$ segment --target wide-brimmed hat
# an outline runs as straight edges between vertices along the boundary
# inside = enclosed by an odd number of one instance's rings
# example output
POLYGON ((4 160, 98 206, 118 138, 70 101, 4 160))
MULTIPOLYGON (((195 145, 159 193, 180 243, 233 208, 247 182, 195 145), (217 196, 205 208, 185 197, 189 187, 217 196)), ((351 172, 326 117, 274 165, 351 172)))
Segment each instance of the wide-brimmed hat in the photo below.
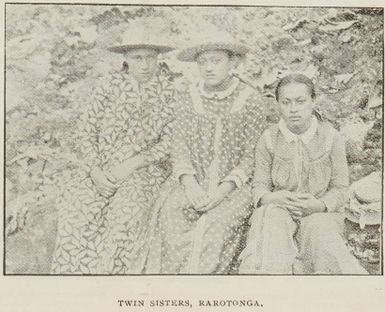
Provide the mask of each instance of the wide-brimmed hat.
POLYGON ((215 32, 207 35, 203 38, 195 40, 195 44, 191 45, 180 52, 177 57, 180 61, 190 62, 194 62, 200 53, 212 50, 225 50, 237 55, 243 56, 251 50, 248 47, 236 41, 229 33, 221 32, 215 32))
POLYGON ((168 44, 164 38, 165 31, 156 26, 152 27, 147 23, 139 22, 141 23, 130 24, 129 27, 118 40, 117 44, 113 46, 108 48, 108 50, 117 53, 125 53, 131 50, 145 48, 157 50, 160 53, 165 53, 174 50, 175 48, 168 44))

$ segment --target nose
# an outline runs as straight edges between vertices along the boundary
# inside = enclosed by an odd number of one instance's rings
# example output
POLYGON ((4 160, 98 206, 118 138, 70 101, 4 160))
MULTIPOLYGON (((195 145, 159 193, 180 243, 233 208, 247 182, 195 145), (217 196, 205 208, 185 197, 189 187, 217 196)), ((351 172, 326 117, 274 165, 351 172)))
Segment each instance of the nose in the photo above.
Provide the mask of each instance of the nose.
POLYGON ((205 71, 208 72, 212 72, 213 70, 213 65, 209 62, 208 62, 205 67, 205 71))
POLYGON ((140 68, 143 70, 147 70, 149 68, 149 64, 147 60, 146 59, 142 59, 144 60, 141 60, 140 64, 140 68))
POLYGON ((296 113, 298 110, 298 105, 294 102, 291 103, 289 108, 291 113, 296 113))

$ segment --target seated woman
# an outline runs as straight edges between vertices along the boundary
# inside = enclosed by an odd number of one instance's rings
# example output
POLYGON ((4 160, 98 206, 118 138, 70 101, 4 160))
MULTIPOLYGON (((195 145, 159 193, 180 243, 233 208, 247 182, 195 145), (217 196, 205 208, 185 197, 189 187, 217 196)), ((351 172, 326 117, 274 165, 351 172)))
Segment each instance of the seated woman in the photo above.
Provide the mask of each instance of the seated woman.
POLYGON ((191 85, 189 89, 179 93, 179 102, 175 109, 176 116, 172 156, 174 168, 173 178, 169 180, 169 188, 165 197, 158 201, 158 211, 154 218, 152 244, 147 260, 146 273, 228 273, 233 259, 238 255, 239 245, 242 234, 242 224, 250 217, 252 204, 250 183, 253 157, 252 150, 265 125, 265 116, 258 93, 252 88, 231 74, 240 59, 247 52, 247 48, 234 42, 232 38, 225 39, 223 34, 214 39, 184 50, 178 55, 179 61, 196 61, 203 79, 198 85, 191 85))
POLYGON ((281 121, 264 132, 256 147, 253 196, 256 209, 251 219, 252 223, 246 248, 241 255, 240 273, 263 274, 307 274, 311 273, 328 274, 366 274, 364 270, 346 248, 342 234, 343 226, 343 216, 341 212, 347 196, 348 182, 348 170, 344 143, 339 133, 328 124, 320 121, 313 114, 315 95, 315 89, 311 80, 302 74, 293 74, 280 79, 276 89, 276 99, 279 105, 281 121))
POLYGON ((145 239, 148 217, 161 185, 169 175, 168 165, 171 125, 173 119, 174 89, 167 76, 160 74, 160 69, 157 64, 158 55, 173 50, 171 46, 165 45, 155 36, 149 36, 155 32, 139 23, 136 30, 132 27, 119 45, 109 48, 113 52, 123 54, 130 70, 114 72, 103 78, 100 84, 94 90, 86 116, 82 133, 81 147, 88 168, 79 170, 58 201, 58 231, 51 273, 60 274, 122 274, 137 273, 141 268, 141 251, 145 246, 145 239))

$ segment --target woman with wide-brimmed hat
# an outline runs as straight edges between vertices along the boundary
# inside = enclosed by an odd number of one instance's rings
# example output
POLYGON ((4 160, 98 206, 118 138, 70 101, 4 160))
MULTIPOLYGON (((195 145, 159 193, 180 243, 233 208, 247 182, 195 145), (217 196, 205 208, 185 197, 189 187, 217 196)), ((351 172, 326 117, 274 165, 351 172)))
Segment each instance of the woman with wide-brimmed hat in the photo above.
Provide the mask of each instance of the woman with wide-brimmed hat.
POLYGON ((231 74, 248 51, 247 47, 238 43, 228 34, 220 33, 210 36, 209 40, 202 40, 197 44, 181 51, 178 57, 181 61, 197 63, 202 79, 198 84, 191 84, 189 88, 179 94, 173 141, 173 176, 168 180, 169 191, 157 201, 152 227, 151 249, 147 261, 146 273, 228 273, 232 271, 231 264, 238 253, 243 232, 243 225, 251 212, 251 203, 250 186, 252 152, 254 144, 259 137, 265 125, 265 116, 260 95, 251 87, 231 74))
POLYGON ((167 76, 158 73, 157 58, 159 53, 171 51, 172 47, 159 42, 160 37, 154 35, 154 30, 140 24, 130 28, 119 44, 110 48, 112 52, 124 54, 129 70, 115 72, 103 79, 92 95, 82 134, 82 150, 88 170, 80 170, 59 201, 59 215, 57 241, 51 272, 59 274, 96 274, 100 273, 113 274, 135 273, 140 262, 139 256, 144 245, 143 237, 146 230, 148 215, 160 186, 168 176, 167 161, 169 155, 170 127, 173 117, 174 89, 167 76))

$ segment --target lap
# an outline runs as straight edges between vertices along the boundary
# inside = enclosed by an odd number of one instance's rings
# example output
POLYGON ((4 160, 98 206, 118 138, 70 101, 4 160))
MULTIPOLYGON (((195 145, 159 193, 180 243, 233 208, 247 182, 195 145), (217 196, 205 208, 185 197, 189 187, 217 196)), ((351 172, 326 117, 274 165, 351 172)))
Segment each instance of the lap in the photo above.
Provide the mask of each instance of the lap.
POLYGON ((249 236, 260 236, 262 232, 266 233, 266 231, 274 231, 274 236, 276 240, 287 235, 292 237, 294 233, 297 233, 296 238, 300 239, 305 236, 309 238, 311 237, 315 238, 318 236, 332 236, 341 235, 343 228, 343 215, 339 213, 315 213, 294 221, 289 211, 284 207, 273 205, 265 205, 255 210, 251 219, 251 227, 249 232, 249 236))
POLYGON ((344 218, 341 213, 315 213, 306 217, 302 218, 300 222, 301 224, 300 228, 301 232, 308 232, 310 231, 315 232, 315 231, 322 235, 330 235, 341 234, 343 230, 343 222, 344 218))
POLYGON ((236 227, 251 215, 252 201, 251 192, 249 186, 238 189, 234 191, 217 206, 208 212, 198 212, 192 208, 189 202, 182 187, 178 185, 172 189, 163 205, 161 213, 161 222, 163 226, 167 226, 168 230, 174 233, 184 233, 194 229, 198 222, 204 219, 204 222, 212 228, 225 227, 236 227))

